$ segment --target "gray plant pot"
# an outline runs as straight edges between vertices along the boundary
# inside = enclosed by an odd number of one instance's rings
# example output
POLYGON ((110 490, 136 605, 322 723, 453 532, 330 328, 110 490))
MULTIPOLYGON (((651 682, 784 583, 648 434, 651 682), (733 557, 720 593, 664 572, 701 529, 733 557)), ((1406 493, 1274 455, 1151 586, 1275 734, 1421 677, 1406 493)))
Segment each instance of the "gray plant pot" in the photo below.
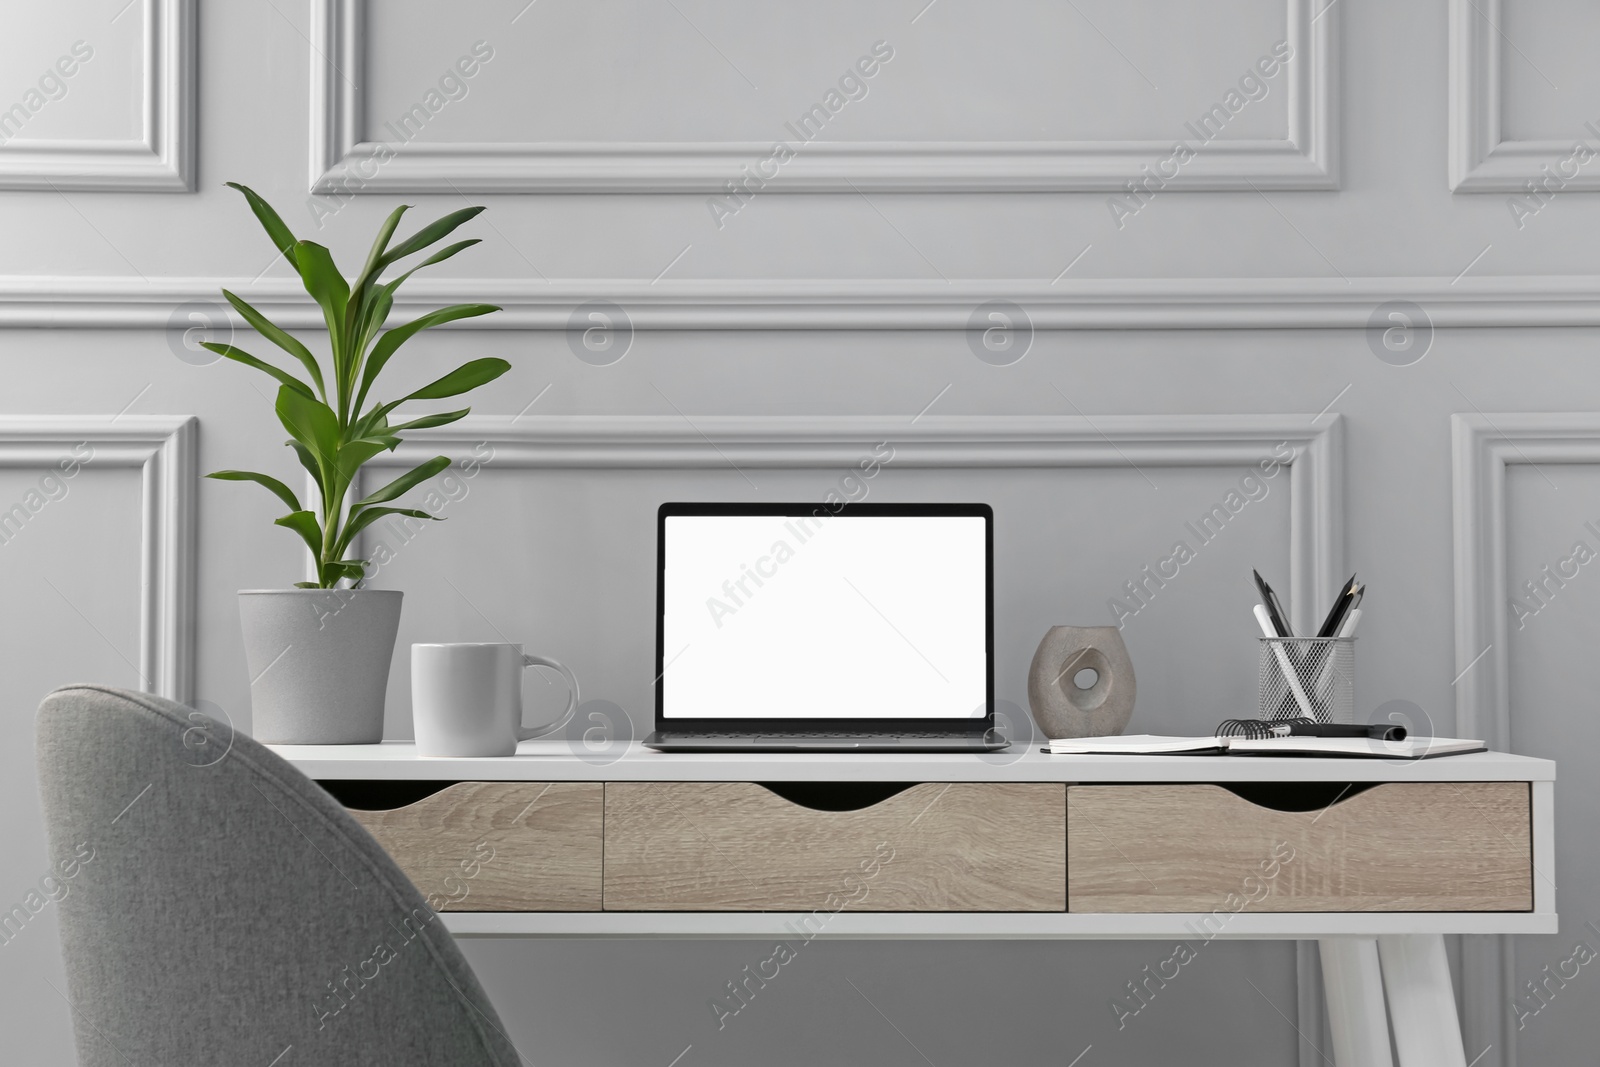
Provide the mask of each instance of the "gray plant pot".
POLYGON ((382 740, 386 691, 404 593, 393 590, 276 589, 238 592, 246 658, 251 680, 252 735, 261 742, 281 744, 370 744, 382 740))

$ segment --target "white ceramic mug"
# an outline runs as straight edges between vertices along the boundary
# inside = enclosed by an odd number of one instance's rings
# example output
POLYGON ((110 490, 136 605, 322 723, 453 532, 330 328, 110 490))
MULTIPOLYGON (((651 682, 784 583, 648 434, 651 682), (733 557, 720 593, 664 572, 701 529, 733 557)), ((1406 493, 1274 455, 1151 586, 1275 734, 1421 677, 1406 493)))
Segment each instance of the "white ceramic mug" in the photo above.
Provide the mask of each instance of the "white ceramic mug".
POLYGON ((578 684, 572 672, 553 658, 524 654, 520 643, 433 643, 412 645, 412 696, 415 737, 419 755, 465 757, 514 755, 518 741, 554 733, 570 721, 579 700, 578 684), (554 723, 533 729, 524 727, 522 701, 523 668, 542 665, 560 671, 570 691, 567 707, 554 723))

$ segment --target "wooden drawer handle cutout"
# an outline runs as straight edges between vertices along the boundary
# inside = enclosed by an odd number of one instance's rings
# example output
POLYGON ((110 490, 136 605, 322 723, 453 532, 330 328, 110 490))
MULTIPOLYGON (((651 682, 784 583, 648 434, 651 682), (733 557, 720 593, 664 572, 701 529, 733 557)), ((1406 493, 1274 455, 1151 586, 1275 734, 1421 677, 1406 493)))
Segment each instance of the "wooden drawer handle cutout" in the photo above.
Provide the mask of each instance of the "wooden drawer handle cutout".
POLYGON ((913 787, 914 783, 868 782, 777 782, 757 784, 790 803, 815 811, 844 812, 865 810, 883 802, 913 787))
POLYGON ((1372 788, 1379 783, 1295 782, 1277 782, 1273 783, 1217 783, 1224 788, 1250 803, 1263 808, 1281 812, 1307 812, 1325 809, 1346 801, 1372 788))

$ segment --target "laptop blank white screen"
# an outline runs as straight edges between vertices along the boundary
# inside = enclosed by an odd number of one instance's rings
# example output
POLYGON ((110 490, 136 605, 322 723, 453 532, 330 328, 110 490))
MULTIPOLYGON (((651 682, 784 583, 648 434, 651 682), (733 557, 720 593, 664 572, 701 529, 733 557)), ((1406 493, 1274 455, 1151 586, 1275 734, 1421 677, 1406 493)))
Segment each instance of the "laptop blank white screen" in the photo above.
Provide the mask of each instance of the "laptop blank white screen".
POLYGON ((986 520, 978 516, 869 515, 845 512, 835 516, 668 515, 664 521, 662 718, 667 719, 982 719, 986 713, 986 520))

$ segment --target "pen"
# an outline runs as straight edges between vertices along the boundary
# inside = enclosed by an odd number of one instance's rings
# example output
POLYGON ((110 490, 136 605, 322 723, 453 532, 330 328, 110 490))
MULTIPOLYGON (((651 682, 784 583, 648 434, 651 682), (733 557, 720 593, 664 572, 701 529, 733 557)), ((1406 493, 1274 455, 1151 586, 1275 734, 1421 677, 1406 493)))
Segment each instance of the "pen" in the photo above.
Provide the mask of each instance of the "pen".
POLYGON ((1329 738, 1363 738, 1382 741, 1404 741, 1408 730, 1402 726, 1378 724, 1282 723, 1269 726, 1272 736, 1299 736, 1329 738))
POLYGON ((1272 629, 1266 636, 1289 637, 1295 636, 1288 623, 1287 618, 1275 593, 1257 571, 1253 570, 1252 574, 1262 602, 1268 615, 1272 629))
MULTIPOLYGON (((1334 681, 1335 659, 1337 652, 1335 646, 1330 645, 1320 648, 1321 665, 1315 685, 1319 698, 1325 700, 1330 699, 1334 681)), ((1336 638, 1344 639, 1353 637, 1361 616, 1361 609, 1353 606, 1346 615, 1336 638)), ((1359 602, 1362 590, 1358 589, 1354 601, 1359 602)))
POLYGON ((1361 608, 1357 607, 1351 609, 1347 616, 1344 624, 1338 636, 1341 638, 1349 638, 1353 637, 1356 628, 1361 618, 1361 608))
POLYGON ((1316 718, 1309 698, 1304 690, 1297 672, 1291 663, 1286 650, 1273 632, 1274 627, 1267 608, 1259 604, 1254 607, 1254 613, 1264 635, 1268 639, 1281 670, 1289 684, 1295 701, 1304 717, 1311 719, 1316 718))
POLYGON ((1352 575, 1337 594, 1324 621, 1315 636, 1324 638, 1337 636, 1348 611, 1355 607, 1359 600, 1359 594, 1362 587, 1357 584, 1356 575, 1352 575))

